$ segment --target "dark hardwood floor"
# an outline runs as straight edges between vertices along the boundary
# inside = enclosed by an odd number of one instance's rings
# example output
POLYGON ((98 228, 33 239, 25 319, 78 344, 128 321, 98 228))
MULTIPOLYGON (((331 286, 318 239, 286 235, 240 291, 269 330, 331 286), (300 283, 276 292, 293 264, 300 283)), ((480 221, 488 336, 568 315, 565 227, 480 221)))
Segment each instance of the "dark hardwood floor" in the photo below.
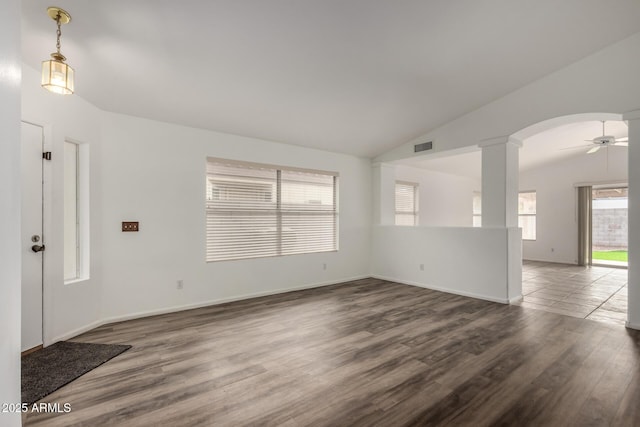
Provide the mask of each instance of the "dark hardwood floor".
POLYGON ((133 348, 45 398, 45 402, 71 403, 72 411, 66 414, 34 413, 24 414, 25 425, 66 426, 165 426, 233 426, 254 425, 277 426, 429 425, 580 426, 640 426, 640 333, 616 326, 517 306, 509 306, 377 280, 367 279, 322 288, 277 295, 103 326, 80 336, 76 341, 132 344, 133 348))

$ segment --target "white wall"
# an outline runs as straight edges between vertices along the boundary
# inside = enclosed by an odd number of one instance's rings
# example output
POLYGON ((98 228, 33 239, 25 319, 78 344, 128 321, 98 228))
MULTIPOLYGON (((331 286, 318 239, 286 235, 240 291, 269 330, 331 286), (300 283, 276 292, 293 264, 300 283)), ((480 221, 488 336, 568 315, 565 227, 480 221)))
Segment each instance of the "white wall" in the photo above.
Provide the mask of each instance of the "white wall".
POLYGON ((45 149, 52 152, 52 161, 43 163, 44 181, 44 221, 43 240, 47 247, 44 257, 44 339, 45 346, 72 331, 81 330, 99 320, 101 309, 101 256, 100 233, 101 211, 100 200, 94 196, 99 192, 100 174, 101 111, 81 98, 81 87, 79 95, 63 96, 50 93, 40 87, 40 73, 24 64, 22 88, 22 119, 45 127, 45 149), (64 237, 64 143, 66 139, 89 145, 90 221, 91 262, 87 279, 72 284, 64 284, 63 259, 64 237))
POLYGON ((396 165, 395 172, 396 180, 415 182, 419 183, 419 224, 425 226, 472 227, 472 205, 473 191, 480 191, 480 180, 402 165, 396 165))
MULTIPOLYGON (((500 137, 513 137, 522 141, 543 129, 535 125, 558 117, 586 113, 611 113, 620 114, 637 110, 640 106, 640 55, 640 32, 517 90, 499 99, 393 149, 375 158, 375 162, 389 162, 424 155, 413 153, 414 144, 433 140, 433 149, 428 155, 436 155, 445 151, 474 146, 484 140, 500 137)), ((570 237, 558 244, 562 255, 554 260, 566 262, 575 262, 575 239, 570 237)), ((544 248, 540 243, 534 254, 530 248, 525 249, 526 256, 547 259, 550 248, 548 242, 544 248)), ((640 299, 630 299, 629 312, 640 313, 640 299)), ((630 295, 640 283, 630 283, 630 295)), ((557 195, 559 202, 572 194, 557 195)), ((632 234, 637 233, 630 228, 630 242, 636 238, 632 234)), ((630 258, 630 271, 637 267, 630 258)), ((630 187, 640 184, 631 180, 630 187)), ((505 59, 503 66, 508 66, 508 58, 505 59)), ((527 182, 521 184, 520 188, 526 188, 527 182)), ((565 227, 576 228, 570 224, 564 224, 565 227)))
POLYGON ((514 250, 516 257, 520 255, 517 250, 519 246, 510 248, 508 243, 517 242, 520 237, 520 228, 495 228, 427 227, 373 226, 372 273, 374 277, 487 300, 505 303, 519 299, 521 292, 518 277, 513 277, 514 283, 510 284, 508 271, 509 249, 514 250))
POLYGON ((378 225, 391 225, 395 224, 395 183, 396 179, 395 174, 395 166, 385 163, 375 163, 372 168, 372 196, 373 204, 372 208, 373 224, 378 225))
MULTIPOLYGON (((2 7, 7 18, 0 27, 0 221, 0 324, 2 328, 0 335, 0 403, 20 403, 20 384, 21 316, 20 312, 21 300, 21 266, 20 211, 20 86, 21 74, 20 51, 20 19, 13 19, 20 16, 20 0, 5 0, 2 7)), ((19 426, 21 422, 20 413, 0 413, 0 426, 19 426)))
POLYGON ((584 154, 520 173, 520 191, 536 190, 536 241, 523 241, 523 259, 557 262, 573 264, 577 263, 578 236, 577 231, 577 191, 574 184, 581 183, 609 183, 614 182, 627 183, 627 153, 625 148, 610 148, 609 152, 608 167, 606 149, 590 155, 584 154))
POLYGON ((184 306, 190 306, 326 283, 332 283, 368 275, 371 216, 371 162, 367 159, 190 128, 115 114, 103 113, 103 137, 100 161, 102 174, 101 185, 93 196, 98 199, 102 210, 101 228, 103 297, 103 318, 111 318, 184 306), (205 263, 205 169, 207 156, 339 172, 339 232, 340 250, 336 252, 210 263, 205 263), (120 222, 125 220, 140 221, 140 233, 124 233, 120 232, 120 222), (177 290, 176 280, 184 280, 184 289, 177 290))
POLYGON ((45 233, 47 240, 47 256, 45 260, 45 343, 69 337, 105 321, 247 297, 363 277, 369 273, 371 210, 371 162, 367 159, 190 128, 104 112, 83 100, 80 93, 71 97, 56 96, 40 89, 37 71, 25 67, 23 86, 23 119, 45 126, 45 143, 53 153, 53 160, 45 165, 45 188, 49 195, 45 202, 45 233), (208 156, 340 172, 339 205, 340 213, 339 228, 340 250, 334 253, 310 254, 253 260, 212 263, 205 263, 205 161, 208 156), (90 215, 91 255, 90 278, 76 283, 63 284, 63 146, 65 139, 88 144, 90 148, 90 215), (140 220, 140 233, 121 233, 119 223, 125 220, 140 220), (176 290, 176 280, 184 280, 184 290, 176 290))

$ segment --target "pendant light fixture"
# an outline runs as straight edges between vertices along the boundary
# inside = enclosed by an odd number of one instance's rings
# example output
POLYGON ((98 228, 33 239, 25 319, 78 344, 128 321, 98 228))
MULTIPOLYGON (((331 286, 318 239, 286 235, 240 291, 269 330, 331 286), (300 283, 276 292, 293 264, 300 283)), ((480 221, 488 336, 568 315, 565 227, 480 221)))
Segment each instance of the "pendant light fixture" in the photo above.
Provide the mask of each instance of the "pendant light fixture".
POLYGON ((42 87, 52 92, 59 94, 73 94, 74 90, 74 69, 64 62, 67 60, 60 50, 61 25, 71 22, 71 17, 69 13, 62 9, 57 7, 48 7, 47 13, 57 24, 57 41, 56 45, 57 51, 51 54, 51 59, 42 62, 42 87))

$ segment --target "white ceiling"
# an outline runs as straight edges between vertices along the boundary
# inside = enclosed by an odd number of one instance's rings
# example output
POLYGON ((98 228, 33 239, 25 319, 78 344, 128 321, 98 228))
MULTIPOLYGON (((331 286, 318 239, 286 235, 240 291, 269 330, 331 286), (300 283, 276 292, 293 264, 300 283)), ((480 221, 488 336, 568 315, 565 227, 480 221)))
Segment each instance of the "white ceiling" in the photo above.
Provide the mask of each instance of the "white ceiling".
MULTIPOLYGON (((57 0, 55 4, 68 10, 74 20, 63 28, 62 51, 76 70, 76 94, 105 110, 185 125, 369 157, 375 156, 613 43, 640 31, 640 0, 547 0, 525 1, 501 0, 180 0, 57 0)), ((55 25, 45 12, 50 0, 23 0, 23 59, 35 69, 55 48, 55 25)))
MULTIPOLYGON (((519 155, 520 164, 519 168, 521 172, 552 163, 579 156, 585 156, 587 151, 594 146, 591 140, 598 136, 602 136, 602 121, 586 121, 561 126, 542 132, 524 140, 519 155)), ((432 157, 428 155, 403 160, 396 163, 425 169, 478 179, 481 177, 481 151, 477 150, 448 156, 432 157)), ((615 136, 617 140, 628 136, 628 127, 625 121, 606 121, 605 126, 606 135, 615 136)), ((605 150, 599 150, 602 152, 588 155, 603 155, 605 150)), ((617 150, 625 150, 625 148, 613 147, 617 150)))

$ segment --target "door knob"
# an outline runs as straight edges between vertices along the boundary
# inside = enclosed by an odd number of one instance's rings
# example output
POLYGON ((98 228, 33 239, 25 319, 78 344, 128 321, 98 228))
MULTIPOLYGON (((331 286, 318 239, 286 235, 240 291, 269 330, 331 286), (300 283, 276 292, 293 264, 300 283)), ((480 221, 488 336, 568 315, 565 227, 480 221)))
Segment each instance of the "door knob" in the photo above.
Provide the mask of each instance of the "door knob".
POLYGON ((33 245, 31 248, 33 252, 38 253, 36 252, 41 252, 45 250, 45 245, 33 245))

